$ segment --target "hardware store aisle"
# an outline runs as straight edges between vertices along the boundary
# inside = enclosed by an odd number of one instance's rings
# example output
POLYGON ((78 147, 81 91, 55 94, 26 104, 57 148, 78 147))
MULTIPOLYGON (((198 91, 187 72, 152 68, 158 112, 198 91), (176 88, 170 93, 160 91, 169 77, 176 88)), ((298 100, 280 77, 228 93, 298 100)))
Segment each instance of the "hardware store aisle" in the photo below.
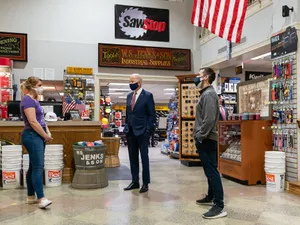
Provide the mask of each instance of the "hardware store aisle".
MULTIPOLYGON (((264 186, 246 187, 224 179, 226 209, 229 217, 210 221, 202 219, 202 213, 206 212, 208 208, 195 205, 195 199, 203 196, 207 188, 205 178, 201 167, 188 168, 160 153, 159 148, 150 148, 152 182, 150 186, 150 191, 146 194, 139 194, 138 191, 128 192, 122 191, 131 181, 110 181, 108 188, 95 190, 75 190, 66 185, 56 188, 47 188, 45 192, 47 197, 54 202, 49 210, 41 210, 34 206, 25 205, 26 190, 0 190, 0 225, 90 225, 99 224, 106 225, 177 225, 183 224, 190 225, 196 224, 237 225, 286 225, 300 224, 300 198, 294 196, 287 193, 276 194, 266 193, 264 186)), ((128 166, 128 157, 126 148, 122 147, 120 151, 121 163, 128 166)))

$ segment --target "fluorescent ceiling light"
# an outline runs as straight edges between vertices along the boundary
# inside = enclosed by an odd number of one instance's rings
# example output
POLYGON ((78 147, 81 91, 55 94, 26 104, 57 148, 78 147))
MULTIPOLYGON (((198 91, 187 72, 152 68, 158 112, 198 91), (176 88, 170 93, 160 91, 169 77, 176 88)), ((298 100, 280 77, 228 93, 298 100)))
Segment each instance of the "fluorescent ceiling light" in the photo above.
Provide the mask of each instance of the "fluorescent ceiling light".
POLYGON ((119 88, 121 89, 115 88, 109 88, 109 91, 126 91, 126 92, 131 90, 129 89, 123 89, 119 88))
POLYGON ((265 54, 252 58, 251 59, 251 60, 255 60, 262 59, 266 57, 271 55, 271 52, 265 54))
POLYGON ((46 87, 48 86, 43 86, 43 89, 46 90, 55 90, 55 87, 48 87, 50 86, 46 87))
POLYGON ((174 95, 176 93, 164 93, 164 95, 174 95))
POLYGON ((109 86, 115 86, 128 85, 127 83, 109 83, 109 86))
POLYGON ((128 97, 126 96, 119 96, 118 98, 122 99, 126 99, 128 97))
POLYGON ((175 88, 167 88, 162 91, 175 91, 175 88))
POLYGON ((123 95, 123 93, 121 92, 115 92, 111 93, 107 93, 110 95, 123 95))
POLYGON ((62 96, 65 94, 62 92, 60 92, 59 95, 62 96))

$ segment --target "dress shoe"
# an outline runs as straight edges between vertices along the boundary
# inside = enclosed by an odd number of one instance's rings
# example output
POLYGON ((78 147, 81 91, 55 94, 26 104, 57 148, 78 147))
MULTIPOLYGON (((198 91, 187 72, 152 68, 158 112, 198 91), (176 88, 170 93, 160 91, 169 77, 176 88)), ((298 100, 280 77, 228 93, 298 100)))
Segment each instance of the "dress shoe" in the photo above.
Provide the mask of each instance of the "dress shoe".
POLYGON ((148 192, 148 185, 143 185, 139 192, 139 193, 143 193, 148 192))
POLYGON ((140 187, 139 183, 136 183, 132 182, 128 187, 124 188, 124 191, 127 191, 135 189, 139 189, 140 187))

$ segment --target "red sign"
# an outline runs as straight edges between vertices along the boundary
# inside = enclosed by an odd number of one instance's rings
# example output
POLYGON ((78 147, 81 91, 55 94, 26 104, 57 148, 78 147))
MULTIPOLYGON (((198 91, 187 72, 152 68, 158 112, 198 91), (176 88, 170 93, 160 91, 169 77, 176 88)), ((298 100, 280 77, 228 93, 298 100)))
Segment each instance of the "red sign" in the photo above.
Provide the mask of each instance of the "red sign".
POLYGON ((48 173, 48 177, 51 178, 59 178, 61 173, 60 174, 60 170, 49 170, 48 173))
POLYGON ((15 180, 16 178, 16 172, 3 172, 3 176, 4 180, 15 180))
POLYGON ((275 182, 275 175, 273 174, 266 174, 266 180, 269 182, 275 182))
POLYGON ((168 70, 191 71, 191 57, 190 50, 188 49, 161 48, 155 47, 131 46, 126 45, 98 44, 99 63, 99 67, 113 67, 132 68, 155 69, 168 70))

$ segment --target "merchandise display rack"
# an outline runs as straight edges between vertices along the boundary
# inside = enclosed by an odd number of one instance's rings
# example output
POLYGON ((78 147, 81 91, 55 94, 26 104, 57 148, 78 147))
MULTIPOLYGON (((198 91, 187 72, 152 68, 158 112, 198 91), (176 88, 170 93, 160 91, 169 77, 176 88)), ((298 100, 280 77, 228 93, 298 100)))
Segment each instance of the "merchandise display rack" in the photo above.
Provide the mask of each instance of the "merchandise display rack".
POLYGON ((249 120, 245 121, 239 120, 233 120, 231 121, 220 121, 218 125, 219 140, 218 145, 218 167, 220 172, 223 176, 237 180, 242 183, 248 185, 265 184, 264 159, 265 150, 272 148, 272 132, 264 130, 261 128, 271 126, 271 122, 267 120, 249 120))
POLYGON ((13 99, 13 91, 12 87, 13 83, 12 67, 12 60, 11 62, 10 60, 11 64, 10 66, 1 67, 0 65, 0 113, 0 120, 5 120, 8 118, 8 114, 7 101, 9 101, 13 99))
POLYGON ((298 146, 297 109, 297 57, 296 52, 273 59, 272 61, 273 71, 270 88, 271 88, 271 99, 270 103, 272 107, 272 124, 271 129, 272 131, 273 151, 284 151, 286 154, 286 181, 297 181, 298 177, 298 146))
POLYGON ((76 102, 76 105, 74 109, 78 109, 80 112, 82 119, 94 119, 95 92, 94 89, 95 81, 93 75, 87 75, 67 74, 65 72, 64 77, 64 99, 70 98, 76 102))
POLYGON ((194 139, 194 123, 196 115, 196 106, 198 102, 200 95, 199 91, 196 87, 193 81, 197 75, 195 74, 191 74, 189 75, 184 75, 176 76, 178 80, 179 100, 178 108, 179 120, 179 158, 184 165, 189 166, 196 165, 200 165, 200 161, 195 144, 194 139))
POLYGON ((162 149, 161 150, 162 153, 167 154, 172 158, 179 159, 179 130, 178 105, 178 89, 176 89, 176 92, 174 98, 170 100, 169 104, 168 105, 169 110, 169 114, 167 122, 167 136, 168 144, 164 145, 162 149))

